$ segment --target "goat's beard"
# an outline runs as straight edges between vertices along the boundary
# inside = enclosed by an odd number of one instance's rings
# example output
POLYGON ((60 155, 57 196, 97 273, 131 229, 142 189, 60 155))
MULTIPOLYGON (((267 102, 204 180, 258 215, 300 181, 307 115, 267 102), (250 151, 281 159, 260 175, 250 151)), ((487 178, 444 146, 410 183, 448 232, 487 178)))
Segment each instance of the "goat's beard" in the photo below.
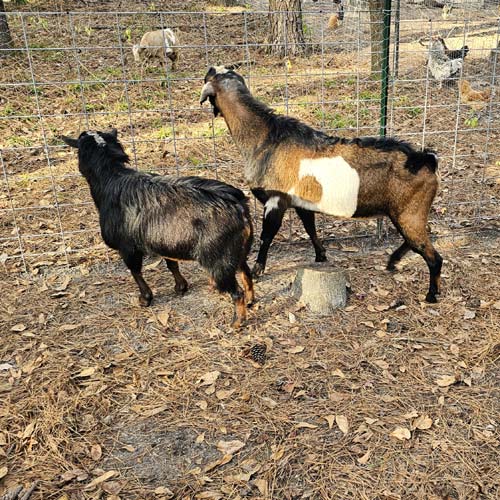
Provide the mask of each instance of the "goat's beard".
POLYGON ((212 106, 214 115, 216 118, 218 115, 223 116, 221 111, 217 106, 215 100, 215 96, 209 96, 209 100, 212 106))

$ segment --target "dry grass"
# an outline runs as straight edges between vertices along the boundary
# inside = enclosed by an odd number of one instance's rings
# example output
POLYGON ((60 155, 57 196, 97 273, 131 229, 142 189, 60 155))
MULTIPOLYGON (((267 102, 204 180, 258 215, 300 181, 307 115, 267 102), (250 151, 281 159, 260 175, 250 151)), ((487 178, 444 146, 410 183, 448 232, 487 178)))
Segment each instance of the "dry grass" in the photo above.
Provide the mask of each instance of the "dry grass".
POLYGON ((273 246, 268 275, 257 284, 258 301, 245 328, 235 333, 228 328, 232 308, 229 300, 208 291, 206 276, 194 266, 189 266, 191 289, 183 299, 173 296, 173 280, 162 264, 150 266, 146 276, 157 296, 149 310, 138 307, 136 286, 122 265, 48 273, 33 279, 4 275, 1 306, 0 388, 3 402, 0 412, 0 452, 8 468, 0 490, 38 480, 35 498, 103 498, 114 493, 125 499, 170 497, 158 492, 171 490, 174 498, 356 498, 363 499, 388 498, 493 499, 500 495, 498 451, 500 322, 497 282, 500 266, 497 236, 485 235, 479 240, 462 241, 460 250, 445 241, 438 245, 445 258, 443 295, 437 306, 422 303, 428 273, 419 257, 408 258, 394 276, 381 270, 387 255, 386 247, 371 247, 370 240, 346 241, 344 251, 329 249, 330 258, 348 271, 352 291, 347 309, 327 318, 315 317, 296 304, 286 293, 296 266, 312 258, 310 244, 273 246), (262 368, 241 355, 245 348, 258 342, 268 344, 267 360, 262 368), (229 456, 218 450, 218 442, 238 440, 242 448, 229 456), (400 440, 390 434, 403 427, 408 438, 400 440), (91 482, 106 473, 109 479, 96 486, 91 482))

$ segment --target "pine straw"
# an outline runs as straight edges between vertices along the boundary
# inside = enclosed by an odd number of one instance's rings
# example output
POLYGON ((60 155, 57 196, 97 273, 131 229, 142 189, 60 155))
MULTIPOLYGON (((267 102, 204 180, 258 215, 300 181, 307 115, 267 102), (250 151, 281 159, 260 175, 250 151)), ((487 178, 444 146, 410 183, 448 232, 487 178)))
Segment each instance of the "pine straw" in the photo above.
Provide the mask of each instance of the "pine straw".
POLYGON ((310 244, 273 246, 268 274, 257 284, 258 302, 250 313, 248 325, 237 333, 228 328, 232 307, 228 298, 209 292, 205 274, 192 264, 184 266, 192 288, 184 298, 174 296, 172 279, 162 264, 150 266, 146 276, 157 295, 153 307, 144 310, 137 305, 135 285, 121 265, 112 263, 98 268, 52 272, 30 279, 4 275, 0 325, 4 333, 0 351, 2 405, 0 411, 0 452, 9 472, 0 484, 0 494, 18 484, 40 483, 32 498, 104 498, 117 498, 169 498, 167 487, 178 498, 403 498, 495 498, 500 494, 498 456, 500 317, 497 288, 499 271, 498 234, 492 234, 458 249, 444 242, 444 294, 436 306, 422 303, 428 275, 419 257, 406 258, 399 272, 392 276, 381 270, 388 248, 374 246, 372 239, 345 243, 348 252, 329 249, 329 256, 348 271, 352 289, 348 308, 326 319, 313 316, 286 295, 295 267, 311 259, 310 244), (217 448, 218 441, 240 440, 245 446, 226 464, 203 470, 223 456, 217 448), (268 359, 262 368, 241 356, 243 349, 257 342, 268 343, 268 359), (349 427, 345 435, 335 422, 330 430, 326 416, 345 416, 349 427), (430 429, 412 429, 417 416, 427 416, 433 421, 430 429), (401 441, 390 435, 399 426, 411 431, 411 439, 401 441), (109 471, 117 472, 105 482, 85 490, 91 481, 109 471), (447 375, 456 376, 456 383, 440 388, 435 381, 447 375), (221 372, 214 385, 202 385, 204 374, 221 372))

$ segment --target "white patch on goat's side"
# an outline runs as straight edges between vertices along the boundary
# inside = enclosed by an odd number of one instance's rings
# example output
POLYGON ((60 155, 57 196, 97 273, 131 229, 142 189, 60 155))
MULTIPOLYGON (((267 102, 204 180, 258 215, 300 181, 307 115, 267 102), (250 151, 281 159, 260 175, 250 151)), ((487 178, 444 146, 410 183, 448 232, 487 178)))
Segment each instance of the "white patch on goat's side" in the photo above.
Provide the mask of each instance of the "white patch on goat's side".
POLYGON ((266 201, 265 206, 265 210, 264 214, 265 218, 272 210, 279 208, 279 202, 280 198, 277 196, 272 196, 266 201))
POLYGON ((97 144, 102 147, 106 145, 106 142, 97 132, 93 131, 89 131, 88 130, 87 135, 92 136, 97 144))
POLYGON ((312 176, 322 186, 322 198, 317 202, 312 202, 299 197, 295 193, 295 187, 288 191, 292 198, 292 204, 297 207, 303 208, 328 214, 340 217, 352 217, 356 210, 357 206, 359 187, 360 181, 358 172, 353 168, 340 156, 314 159, 305 159, 301 160, 299 170, 299 180, 306 176, 312 176))

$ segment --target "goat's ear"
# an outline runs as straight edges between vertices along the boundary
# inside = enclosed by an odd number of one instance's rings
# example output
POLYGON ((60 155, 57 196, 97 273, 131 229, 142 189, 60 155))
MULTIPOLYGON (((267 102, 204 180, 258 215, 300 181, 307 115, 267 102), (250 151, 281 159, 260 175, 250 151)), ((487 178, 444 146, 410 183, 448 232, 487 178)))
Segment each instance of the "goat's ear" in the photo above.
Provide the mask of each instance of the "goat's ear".
POLYGON ((109 134, 113 137, 115 138, 113 139, 117 139, 118 132, 116 128, 112 128, 109 132, 109 134))
POLYGON ((64 142, 71 147, 76 148, 78 148, 78 139, 74 139, 66 136, 60 136, 60 139, 64 142))
POLYGON ((210 96, 214 97, 215 95, 215 90, 213 86, 212 82, 206 82, 203 87, 202 90, 200 98, 200 104, 203 104, 210 96))

